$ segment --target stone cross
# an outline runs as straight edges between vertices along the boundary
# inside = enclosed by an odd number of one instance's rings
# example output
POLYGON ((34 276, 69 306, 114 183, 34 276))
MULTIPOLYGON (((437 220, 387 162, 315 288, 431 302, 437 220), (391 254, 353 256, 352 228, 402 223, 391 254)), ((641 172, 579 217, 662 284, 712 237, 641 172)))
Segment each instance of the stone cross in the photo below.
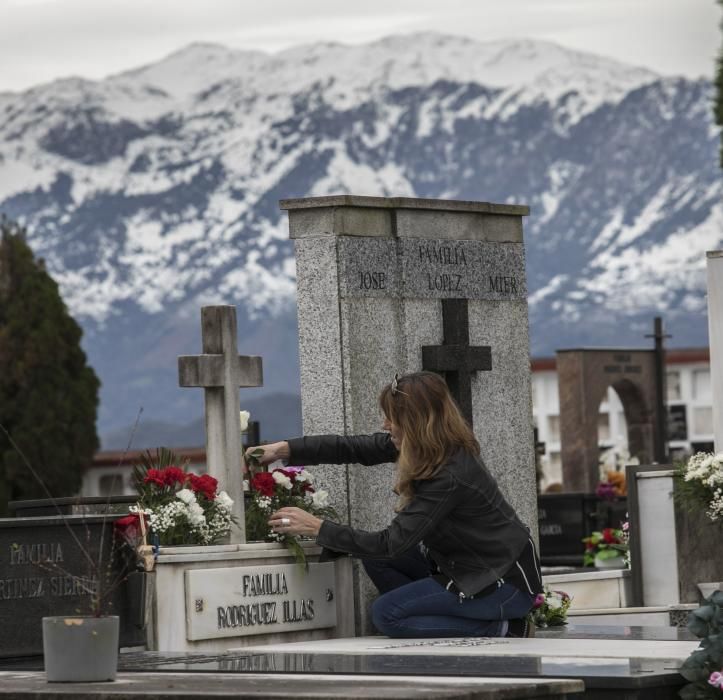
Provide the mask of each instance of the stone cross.
POLYGON ((443 345, 422 347, 422 368, 425 370, 444 373, 447 384, 463 415, 472 427, 473 423, 471 378, 474 371, 491 371, 491 348, 487 346, 469 346, 469 339, 468 299, 442 299, 443 345))
POLYGON ((707 287, 711 385, 713 399, 712 404, 714 447, 716 453, 723 451, 723 385, 723 362, 721 362, 721 353, 723 353, 723 251, 707 251, 707 287))
POLYGON ((239 418, 239 387, 257 387, 263 385, 261 357, 252 356, 238 356, 237 351, 237 327, 235 306, 208 306, 201 309, 203 354, 194 356, 178 356, 179 382, 180 387, 200 387, 204 389, 205 405, 207 469, 209 474, 218 480, 220 490, 226 490, 234 502, 233 513, 237 521, 230 532, 230 543, 245 543, 244 506, 241 467, 241 440, 239 418))

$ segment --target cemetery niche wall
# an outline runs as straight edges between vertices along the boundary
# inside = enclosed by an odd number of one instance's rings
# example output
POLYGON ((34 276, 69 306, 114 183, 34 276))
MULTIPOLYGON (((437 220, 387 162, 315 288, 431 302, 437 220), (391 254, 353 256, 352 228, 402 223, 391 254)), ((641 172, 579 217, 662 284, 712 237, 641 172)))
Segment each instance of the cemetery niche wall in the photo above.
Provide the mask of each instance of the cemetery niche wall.
POLYGON ((598 416, 600 403, 611 385, 617 393, 624 409, 628 433, 628 448, 631 455, 638 457, 641 463, 653 463, 655 442, 658 437, 657 395, 655 351, 623 349, 571 349, 556 351, 560 407, 560 430, 563 485, 565 491, 594 493, 600 477, 600 453, 598 445, 598 416))

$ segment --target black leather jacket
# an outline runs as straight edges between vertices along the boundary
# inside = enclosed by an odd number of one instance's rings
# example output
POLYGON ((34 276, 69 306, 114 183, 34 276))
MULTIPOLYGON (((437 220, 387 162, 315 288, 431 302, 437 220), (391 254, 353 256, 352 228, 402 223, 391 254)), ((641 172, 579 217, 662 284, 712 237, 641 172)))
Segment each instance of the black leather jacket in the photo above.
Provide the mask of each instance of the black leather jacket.
MULTIPOLYGON (((527 587, 533 595, 541 590, 539 570, 528 530, 502 495, 495 481, 480 459, 460 449, 447 460, 432 478, 414 481, 414 497, 384 530, 369 532, 325 520, 317 537, 317 543, 325 548, 363 558, 392 558, 423 542, 440 571, 453 582, 458 591, 468 597, 479 593, 512 572, 530 582, 527 587), (533 555, 528 564, 520 567, 517 563, 525 548, 532 549, 533 555)), ((394 462, 398 454, 387 432, 359 436, 313 436, 289 440, 290 463, 301 465, 357 463, 367 465, 394 462)))

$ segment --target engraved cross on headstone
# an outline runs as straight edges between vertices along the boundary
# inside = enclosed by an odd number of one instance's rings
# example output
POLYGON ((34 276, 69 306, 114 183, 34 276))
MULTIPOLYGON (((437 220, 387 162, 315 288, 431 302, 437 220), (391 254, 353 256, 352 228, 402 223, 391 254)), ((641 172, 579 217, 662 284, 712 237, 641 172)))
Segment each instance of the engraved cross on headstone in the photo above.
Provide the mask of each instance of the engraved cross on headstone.
POLYGON ((442 373, 445 377, 447 384, 463 415, 472 426, 472 403, 471 380, 473 371, 491 371, 491 348, 487 346, 469 346, 469 335, 468 299, 442 299, 443 333, 443 344, 438 346, 422 346, 422 369, 442 373))
POLYGON ((203 387, 205 397, 206 447, 208 473, 219 481, 219 490, 226 490, 234 502, 233 513, 237 521, 230 532, 230 543, 245 543, 245 527, 243 494, 241 470, 241 440, 239 418, 239 387, 257 387, 263 384, 261 358, 254 356, 238 356, 237 351, 237 327, 235 306, 209 306, 201 308, 202 326, 202 354, 194 356, 178 356, 179 382, 180 387, 203 387))

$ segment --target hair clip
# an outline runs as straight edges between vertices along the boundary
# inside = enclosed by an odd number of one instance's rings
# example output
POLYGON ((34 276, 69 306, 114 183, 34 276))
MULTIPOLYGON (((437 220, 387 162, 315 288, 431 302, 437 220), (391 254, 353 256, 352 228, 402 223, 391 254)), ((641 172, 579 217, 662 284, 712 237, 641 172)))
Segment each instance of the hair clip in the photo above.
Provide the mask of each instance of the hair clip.
POLYGON ((391 383, 391 393, 393 397, 398 393, 406 396, 410 395, 398 389, 399 375, 398 373, 395 373, 393 380, 391 383))

